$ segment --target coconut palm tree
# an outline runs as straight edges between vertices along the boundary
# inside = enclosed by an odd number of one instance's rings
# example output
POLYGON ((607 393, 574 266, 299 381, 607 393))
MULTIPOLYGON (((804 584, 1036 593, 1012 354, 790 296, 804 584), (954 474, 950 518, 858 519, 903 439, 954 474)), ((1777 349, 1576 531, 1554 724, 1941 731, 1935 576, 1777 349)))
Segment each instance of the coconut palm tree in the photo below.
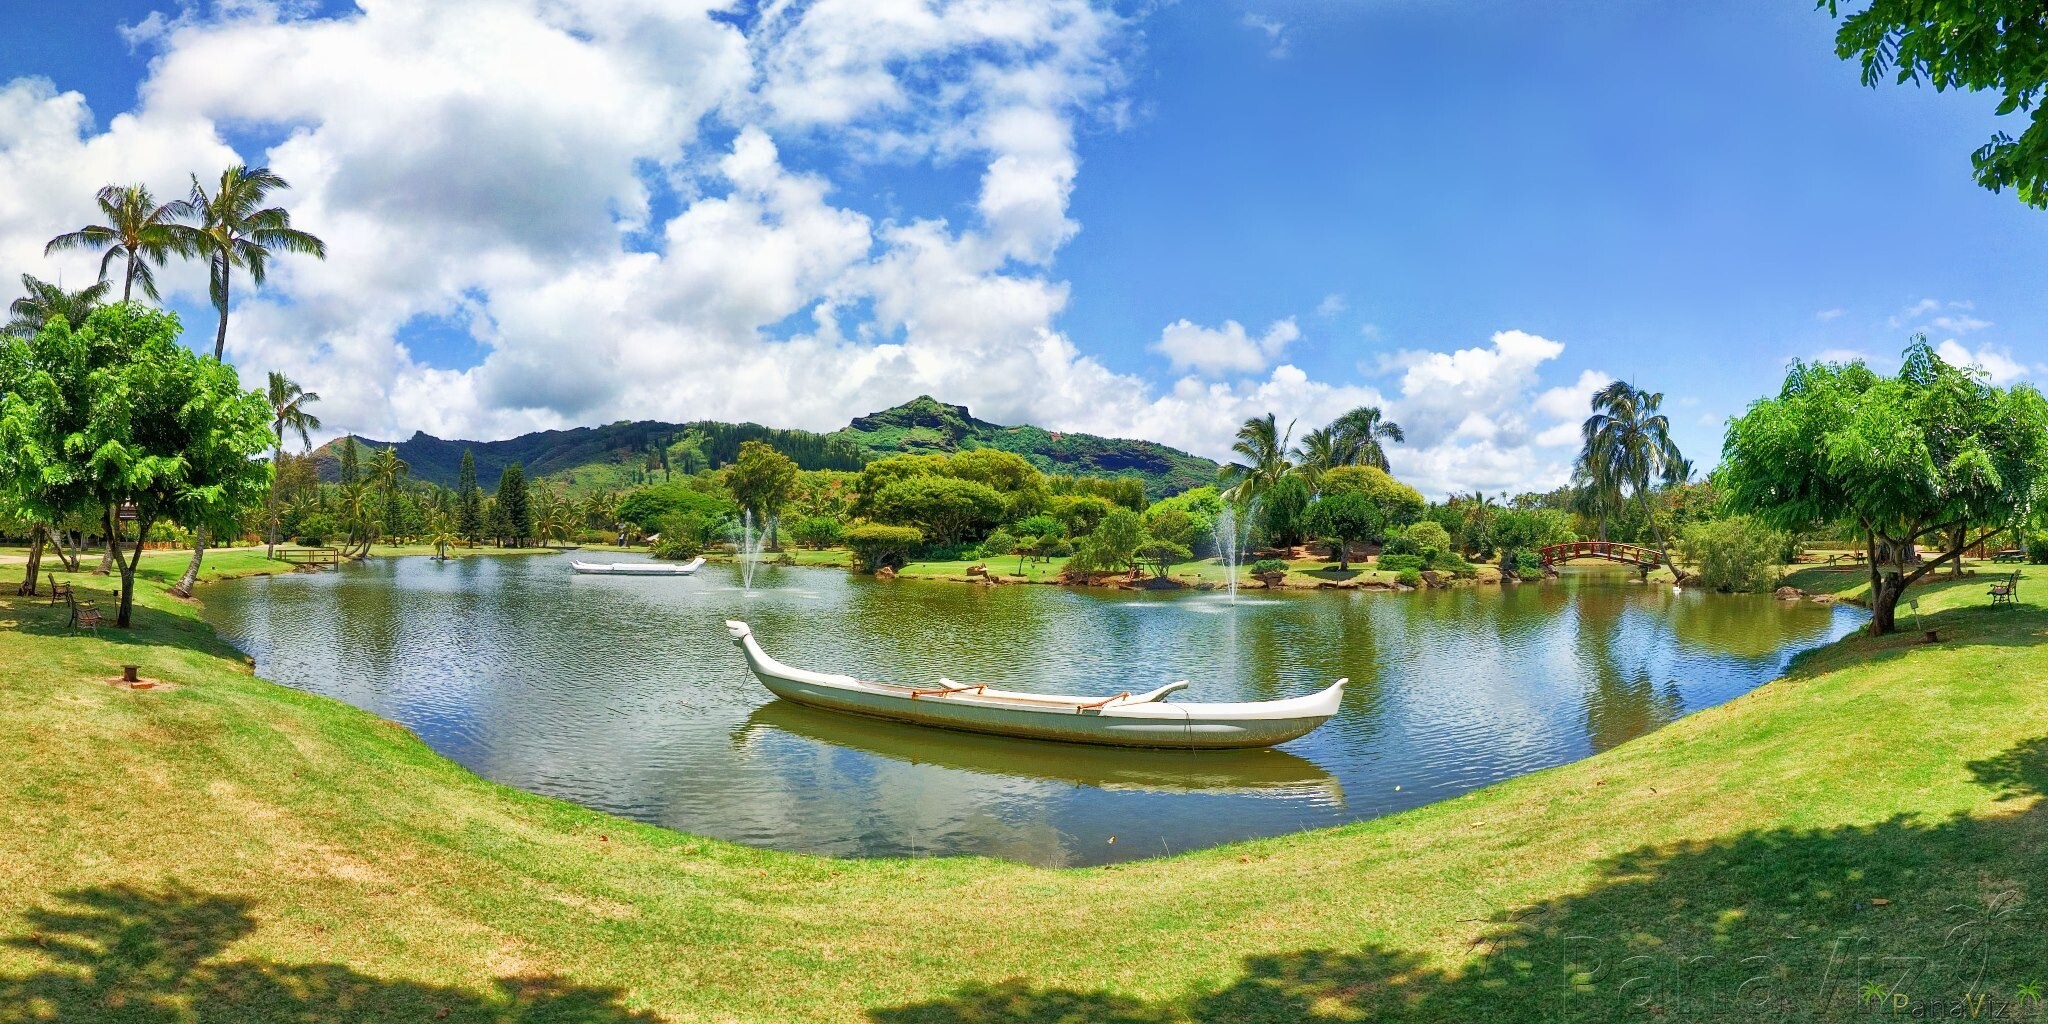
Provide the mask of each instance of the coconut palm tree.
POLYGON ((1668 484, 1682 483, 1691 468, 1670 436, 1668 419, 1659 412, 1663 395, 1644 391, 1624 381, 1614 381, 1591 398, 1592 415, 1582 425, 1583 446, 1577 461, 1577 471, 1586 479, 1610 491, 1617 507, 1623 499, 1624 488, 1639 505, 1655 539, 1661 562, 1679 574, 1668 553, 1668 545, 1649 504, 1653 482, 1668 484))
POLYGON ((1379 407, 1365 406, 1354 409, 1340 417, 1327 428, 1332 436, 1333 455, 1337 465, 1365 465, 1384 470, 1390 469, 1383 442, 1404 443, 1406 435, 1399 424, 1385 420, 1379 407))
POLYGON ((1247 504, 1295 469, 1288 456, 1294 422, 1283 432, 1278 428, 1275 414, 1269 413, 1261 418, 1257 417, 1246 420, 1238 430, 1232 448, 1244 461, 1230 463, 1223 471, 1223 478, 1229 485, 1224 497, 1239 505, 1247 504))
POLYGON ((399 457, 394 446, 388 445, 373 451, 367 463, 367 480, 377 490, 382 500, 380 521, 386 533, 395 533, 395 521, 397 517, 399 489, 409 474, 409 464, 399 457))
POLYGON ((446 512, 437 510, 428 514, 426 521, 426 542, 434 548, 436 558, 444 561, 450 558, 449 552, 460 539, 453 516, 446 512))
POLYGON ((197 223, 192 243, 210 262, 210 294, 218 316, 215 359, 224 358, 232 275, 237 266, 247 271, 254 286, 264 284, 270 258, 277 252, 302 253, 325 259, 326 244, 316 236, 292 227, 290 213, 281 207, 265 207, 271 191, 288 189, 290 184, 267 168, 237 165, 222 172, 216 191, 209 194, 194 176, 190 202, 197 223))
POLYGON ((284 441, 288 434, 296 433, 304 451, 311 452, 311 432, 321 429, 321 419, 307 410, 309 406, 320 401, 318 393, 307 391, 277 371, 271 371, 268 376, 266 397, 273 412, 273 426, 276 437, 273 458, 274 477, 268 504, 267 557, 273 557, 278 540, 279 521, 277 503, 276 473, 282 465, 284 441))
POLYGON ((1329 426, 1306 431, 1293 451, 1297 470, 1310 484, 1311 490, 1319 491, 1322 475, 1329 470, 1344 465, 1339 449, 1341 440, 1329 426))
POLYGON ((45 255, 74 250, 101 250, 100 281, 106 281, 114 260, 126 260, 120 301, 128 303, 137 284, 152 301, 160 298, 152 267, 162 267, 171 255, 192 255, 197 248, 196 229, 183 223, 194 211, 188 199, 158 204, 148 187, 139 185, 120 186, 109 185, 100 190, 95 199, 106 221, 55 237, 46 244, 45 255))
POLYGON ((0 333, 23 336, 33 336, 52 320, 61 319, 74 328, 81 326, 92 309, 102 304, 111 286, 102 282, 77 291, 67 291, 59 285, 39 280, 32 275, 24 274, 20 278, 25 295, 11 302, 8 310, 10 318, 0 333))

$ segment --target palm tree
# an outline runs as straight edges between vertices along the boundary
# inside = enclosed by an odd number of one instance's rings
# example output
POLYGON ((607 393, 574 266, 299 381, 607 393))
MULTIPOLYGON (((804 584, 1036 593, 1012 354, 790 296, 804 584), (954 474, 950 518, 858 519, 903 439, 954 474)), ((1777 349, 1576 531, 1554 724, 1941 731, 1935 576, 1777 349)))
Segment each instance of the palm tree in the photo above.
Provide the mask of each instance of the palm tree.
POLYGON ((1639 503, 1655 539, 1661 560, 1677 577, 1678 571, 1669 556, 1666 540, 1648 502, 1653 480, 1667 485, 1681 482, 1691 469, 1670 436, 1668 419, 1660 413, 1662 394, 1645 392, 1624 381, 1614 381, 1591 398, 1592 415, 1582 425, 1584 443, 1577 464, 1577 473, 1610 493, 1615 505, 1622 503, 1624 489, 1639 503))
POLYGON ((1405 443, 1405 433, 1397 423, 1384 420, 1381 410, 1376 407, 1365 406, 1351 410, 1332 423, 1328 429, 1332 436, 1333 453, 1339 465, 1366 465, 1386 471, 1390 468, 1383 442, 1405 443))
POLYGON ((100 190, 95 199, 106 221, 52 238, 46 245, 45 255, 72 250, 102 250, 100 280, 104 282, 115 259, 126 260, 120 301, 129 302, 137 283, 151 300, 160 299, 152 267, 162 267, 171 255, 191 255, 197 246, 195 229, 181 222, 193 214, 192 202, 183 199, 159 205, 146 185, 108 186, 100 190))
POLYGON ((101 282, 78 291, 67 291, 57 284, 42 281, 31 275, 23 274, 20 280, 25 294, 11 303, 9 309, 10 319, 1 333, 31 337, 53 320, 61 319, 74 328, 82 325, 92 309, 102 304, 111 286, 101 282))
POLYGON ((1294 450, 1294 457, 1297 461, 1297 471, 1306 478, 1312 490, 1320 490, 1321 479, 1324 473, 1345 464, 1339 452, 1340 439, 1331 427, 1312 429, 1304 433, 1294 450))
POLYGON ((320 418, 308 411, 307 407, 321 400, 316 392, 309 392, 277 371, 270 371, 266 396, 273 413, 273 424, 276 441, 273 458, 273 483, 269 497, 268 544, 267 557, 273 557, 278 540, 279 520, 278 516, 276 474, 282 464, 284 440, 289 433, 296 433, 304 451, 311 452, 310 434, 323 426, 320 418))
POLYGON ((433 547, 439 560, 449 560, 449 550, 460 540, 452 515, 446 512, 437 510, 428 515, 426 523, 426 542, 433 547))
POLYGON ((380 519, 385 532, 394 534, 398 532, 394 521, 397 517, 399 489, 409 474, 409 464, 399 457, 394 446, 386 446, 373 452, 367 463, 367 478, 381 496, 383 504, 380 519))
POLYGON ((290 213, 281 207, 264 207, 271 191, 289 189, 289 183, 268 169, 238 165, 223 171, 216 191, 209 195, 194 176, 190 203, 198 223, 193 237, 194 245, 210 261, 210 294, 218 316, 215 359, 224 357, 232 273, 237 266, 247 270, 253 284, 260 286, 265 281, 269 259, 277 251, 307 254, 324 260, 327 251, 323 240, 292 227, 290 213))
POLYGON ((1224 496, 1236 504, 1247 504, 1291 472, 1294 468, 1288 457, 1289 445, 1294 425, 1292 421, 1284 433, 1278 428, 1275 414, 1269 413, 1262 418, 1252 418, 1245 421, 1238 430, 1231 449, 1245 460, 1224 467, 1223 477, 1230 485, 1224 496))

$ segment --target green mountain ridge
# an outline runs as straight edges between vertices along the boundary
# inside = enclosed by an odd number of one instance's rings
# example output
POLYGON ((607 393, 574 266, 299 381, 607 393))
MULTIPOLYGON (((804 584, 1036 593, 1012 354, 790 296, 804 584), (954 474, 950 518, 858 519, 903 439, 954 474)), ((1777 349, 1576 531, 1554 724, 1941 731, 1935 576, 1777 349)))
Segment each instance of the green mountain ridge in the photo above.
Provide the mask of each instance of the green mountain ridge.
MULTIPOLYGON (((464 450, 473 451, 479 481, 491 488, 506 465, 522 463, 529 477, 545 479, 577 492, 625 488, 729 463, 745 440, 762 440, 809 469, 856 470, 867 461, 896 454, 944 453, 988 447, 1022 455, 1045 472, 1081 476, 1139 476, 1155 499, 1214 481, 1219 465, 1213 461, 1154 442, 1048 430, 1032 425, 1006 426, 974 418, 967 408, 921 396, 901 405, 854 419, 847 427, 828 433, 772 428, 753 423, 626 421, 600 426, 536 432, 498 441, 448 440, 421 432, 397 442, 355 437, 358 446, 396 446, 414 478, 453 488, 464 450)), ((322 479, 338 479, 340 438, 321 446, 314 454, 322 479)))

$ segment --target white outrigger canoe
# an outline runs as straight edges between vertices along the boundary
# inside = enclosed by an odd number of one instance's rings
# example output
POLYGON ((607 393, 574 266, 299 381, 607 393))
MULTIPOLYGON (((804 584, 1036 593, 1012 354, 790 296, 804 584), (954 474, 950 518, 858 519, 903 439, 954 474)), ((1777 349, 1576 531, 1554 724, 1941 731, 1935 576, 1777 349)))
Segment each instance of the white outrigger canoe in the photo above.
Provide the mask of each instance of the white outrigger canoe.
POLYGON ((1163 698, 1188 686, 1185 680, 1137 694, 1126 692, 1105 698, 1022 693, 941 679, 937 686, 921 687, 866 681, 850 676, 813 672, 785 665, 764 653, 745 622, 726 621, 732 640, 743 651, 751 671, 775 696, 803 705, 898 721, 1004 736, 1145 748, 1206 749, 1267 747, 1304 736, 1338 713, 1345 679, 1315 694, 1273 701, 1222 703, 1169 703, 1163 698))
POLYGON ((574 572, 581 574, 647 576, 686 576, 692 574, 705 564, 705 559, 700 556, 685 564, 673 564, 654 562, 610 563, 590 563, 575 561, 570 563, 574 572))

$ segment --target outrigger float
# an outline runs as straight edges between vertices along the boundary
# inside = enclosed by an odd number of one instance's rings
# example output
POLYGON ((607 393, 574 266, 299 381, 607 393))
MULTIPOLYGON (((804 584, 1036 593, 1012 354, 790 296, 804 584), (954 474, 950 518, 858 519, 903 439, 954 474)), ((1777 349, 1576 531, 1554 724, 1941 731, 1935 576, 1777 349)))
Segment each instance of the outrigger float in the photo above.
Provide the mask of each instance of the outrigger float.
POLYGON ((729 621, 725 624, 753 673, 773 695, 798 704, 884 719, 1001 736, 1156 749, 1216 749, 1268 747, 1304 736, 1337 714, 1346 680, 1342 679, 1316 694, 1273 701, 1220 703, 1170 703, 1164 698, 1190 685, 1182 680, 1137 695, 1128 691, 1104 698, 1023 693, 941 679, 936 687, 922 687, 867 681, 850 676, 809 671, 782 664, 763 651, 745 622, 729 621))

